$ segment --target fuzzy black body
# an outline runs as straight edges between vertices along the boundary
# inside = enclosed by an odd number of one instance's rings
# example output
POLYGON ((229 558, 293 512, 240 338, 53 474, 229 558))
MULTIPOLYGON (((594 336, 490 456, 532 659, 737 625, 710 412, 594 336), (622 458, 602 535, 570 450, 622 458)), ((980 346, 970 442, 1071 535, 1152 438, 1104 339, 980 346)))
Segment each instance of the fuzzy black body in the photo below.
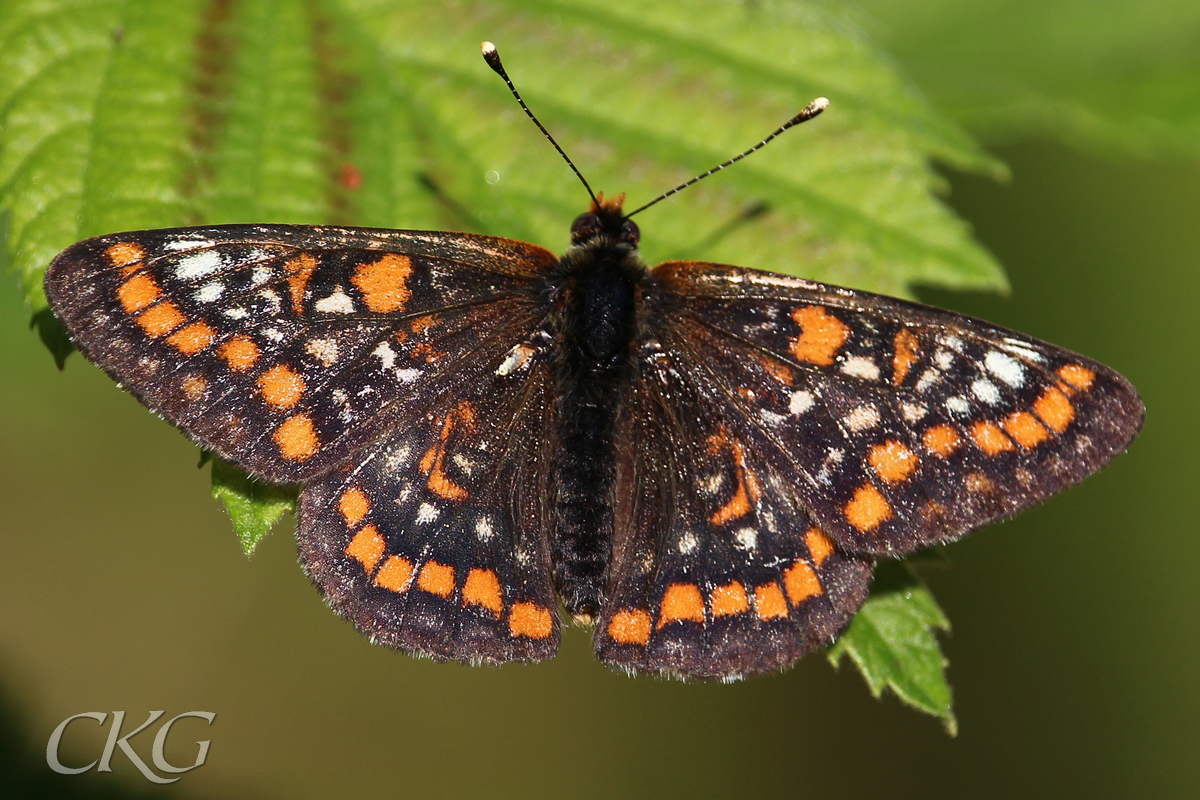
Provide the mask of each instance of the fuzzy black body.
POLYGON ((594 618, 602 608, 613 539, 613 495, 615 472, 614 433, 618 417, 634 380, 641 287, 647 273, 629 237, 611 236, 601 228, 590 231, 591 238, 576 244, 564 256, 548 281, 547 290, 552 308, 549 333, 554 344, 553 374, 557 390, 553 410, 554 439, 560 443, 551 466, 554 505, 551 551, 556 588, 568 612, 579 618, 594 618))

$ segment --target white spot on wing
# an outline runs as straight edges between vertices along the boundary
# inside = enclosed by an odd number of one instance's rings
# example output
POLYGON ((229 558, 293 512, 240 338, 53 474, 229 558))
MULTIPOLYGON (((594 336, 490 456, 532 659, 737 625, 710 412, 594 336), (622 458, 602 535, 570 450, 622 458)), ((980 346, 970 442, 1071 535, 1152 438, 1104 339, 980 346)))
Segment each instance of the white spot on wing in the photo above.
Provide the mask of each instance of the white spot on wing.
POLYGON ((271 289, 264 289, 259 292, 259 296, 266 300, 270 307, 270 313, 273 315, 278 315, 282 309, 280 296, 277 292, 271 289))
POLYGON ((789 412, 793 415, 799 416, 813 407, 814 403, 814 396, 810 391, 804 390, 800 390, 792 393, 789 404, 789 412))
POLYGON ((384 341, 379 343, 371 353, 381 359, 381 365, 383 369, 388 370, 392 369, 395 364, 396 354, 388 342, 384 341))
POLYGON ((218 251, 210 249, 201 251, 181 258, 174 269, 174 274, 177 279, 184 282, 190 282, 207 276, 221 268, 222 260, 218 251))
POLYGON ((305 351, 312 357, 321 363, 325 366, 329 366, 337 360, 339 353, 337 342, 331 338, 311 339, 305 346, 305 351))
POLYGON ((972 393, 980 400, 990 405, 995 405, 1000 401, 1001 397, 998 387, 990 381, 982 378, 975 380, 972 384, 972 393))
POLYGON ((1025 343, 1019 340, 1010 338, 1006 338, 1001 345, 1004 349, 1030 360, 1039 363, 1045 362, 1045 358, 1038 352, 1025 343))
POLYGON ((218 299, 224 294, 225 286, 219 281, 214 280, 207 283, 200 287, 194 294, 194 299, 200 303, 209 303, 218 299))
POLYGON ((475 464, 464 455, 460 453, 454 455, 452 458, 453 461, 466 476, 470 477, 475 464))
POLYGON ((948 369, 952 364, 954 360, 954 353, 947 349, 940 349, 935 353, 934 362, 939 369, 944 370, 948 369))
POLYGON ((496 375, 501 376, 506 376, 525 367, 528 363, 530 358, 535 351, 535 348, 525 342, 513 348, 496 370, 496 375))
POLYGON ((246 318, 249 313, 244 307, 233 307, 222 312, 227 318, 235 320, 241 320, 246 318))
POLYGON ((353 301, 340 286, 335 288, 334 292, 328 296, 319 300, 314 304, 314 308, 318 311, 324 313, 353 313, 355 309, 353 301))
POLYGON ((481 516, 476 521, 474 528, 477 538, 481 541, 489 541, 494 535, 494 527, 489 517, 481 516))
POLYGON ((417 523, 428 523, 434 521, 439 517, 440 513, 436 507, 429 503, 421 503, 418 509, 416 520, 417 523))
POLYGON ((841 370, 844 374, 855 377, 867 380, 877 380, 881 371, 875 362, 869 358, 863 356, 855 355, 847 358, 842 365, 841 370))
POLYGON ((927 407, 919 403, 908 403, 906 402, 901 404, 901 410, 906 421, 911 423, 917 422, 927 414, 927 407))
POLYGON ((215 244, 213 241, 205 239, 184 238, 166 241, 162 245, 162 249, 168 251, 185 251, 211 247, 215 244))
POLYGON ((929 389, 940 377, 940 372, 933 368, 927 368, 922 374, 915 387, 918 391, 923 392, 929 389))
POLYGON ((420 378, 423 374, 422 370, 414 368, 405 368, 396 370, 395 373, 396 378, 402 383, 408 383, 420 378))
POLYGON ((756 548, 757 544, 757 532, 751 528, 743 528, 735 532, 734 536, 736 541, 736 546, 745 550, 752 550, 756 548))
POLYGON ((677 547, 679 552, 685 554, 689 554, 695 551, 698 546, 698 541, 695 535, 691 532, 685 532, 679 539, 677 547))
POLYGON ((946 409, 952 413, 961 415, 969 413, 970 409, 970 403, 963 397, 955 395, 946 399, 945 404, 946 409))
POLYGON ((1010 356, 995 350, 991 350, 985 355, 984 364, 989 372, 1000 380, 1009 385, 1015 387, 1021 386, 1024 381, 1024 367, 1010 356))
POLYGON ((878 410, 870 406, 859 406, 844 417, 843 421, 848 429, 856 433, 869 429, 875 426, 879 423, 880 417, 878 410))

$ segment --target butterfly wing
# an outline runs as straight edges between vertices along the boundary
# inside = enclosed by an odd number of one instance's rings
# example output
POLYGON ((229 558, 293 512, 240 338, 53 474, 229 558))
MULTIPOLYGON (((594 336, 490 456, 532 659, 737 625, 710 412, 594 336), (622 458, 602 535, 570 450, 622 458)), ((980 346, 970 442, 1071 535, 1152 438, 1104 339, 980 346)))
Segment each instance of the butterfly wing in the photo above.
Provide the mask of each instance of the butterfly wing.
POLYGON ((867 595, 874 560, 849 555, 829 538, 798 500, 794 490, 761 443, 730 418, 729 405, 699 357, 667 327, 652 337, 658 353, 642 361, 642 373, 619 427, 614 540, 607 597, 595 636, 596 655, 605 663, 630 670, 701 679, 730 679, 784 668, 808 652, 829 644, 850 620, 867 595))
POLYGON ((82 241, 58 255, 46 274, 45 289, 52 306, 83 353, 143 402, 205 447, 267 480, 296 483, 329 470, 390 426, 420 415, 442 394, 479 379, 480 371, 524 340, 534 329, 532 287, 538 274, 557 260, 549 251, 517 241, 474 235, 328 227, 270 225, 175 229, 115 234, 82 241))
POLYGON ((551 384, 543 350, 529 344, 501 362, 492 361, 489 372, 409 425, 394 430, 363 451, 353 465, 340 468, 307 484, 300 497, 298 535, 301 562, 332 608, 377 642, 420 655, 480 663, 546 659, 555 653, 560 628, 551 580, 546 513, 549 447, 546 430, 551 384))
POLYGON ((894 299, 735 267, 693 262, 667 262, 654 271, 663 318, 671 320, 674 339, 687 347, 693 371, 702 367, 728 404, 731 427, 758 444, 816 524, 847 552, 869 556, 906 554, 935 543, 952 541, 983 525, 1011 515, 1087 477, 1124 449, 1139 430, 1145 410, 1135 390, 1121 375, 1099 363, 1036 339, 955 313, 894 299))

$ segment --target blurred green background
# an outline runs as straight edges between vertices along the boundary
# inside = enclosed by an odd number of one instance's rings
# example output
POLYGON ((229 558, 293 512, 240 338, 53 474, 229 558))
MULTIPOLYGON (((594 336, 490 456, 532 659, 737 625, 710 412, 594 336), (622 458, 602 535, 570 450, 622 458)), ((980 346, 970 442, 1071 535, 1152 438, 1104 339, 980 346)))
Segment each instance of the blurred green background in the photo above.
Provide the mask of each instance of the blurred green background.
MULTIPOLYGON (((958 738, 889 697, 873 701, 856 672, 810 657, 786 674, 730 685, 686 685, 615 675, 593 661, 586 632, 568 629, 559 658, 540 666, 475 669, 418 661, 373 647, 326 609, 297 566, 289 519, 247 561, 208 492, 208 470, 193 469, 199 451, 75 355, 61 374, 28 327, 21 294, 11 278, 0 286, 0 521, 0 608, 0 683, 5 691, 0 776, 36 795, 314 798, 347 795, 454 797, 1193 797, 1200 793, 1200 660, 1196 468, 1200 266, 1200 167, 1187 147, 1139 133, 1137 148, 1080 125, 1061 136, 1041 112, 997 133, 990 151, 1012 169, 1009 183, 947 171, 950 203, 1005 266, 1010 297, 920 289, 921 299, 993 320, 1093 356, 1125 373, 1140 390, 1148 408, 1146 428, 1127 455, 1065 496, 948 548, 950 567, 923 572, 954 627, 944 644, 960 727, 958 738), (209 763, 158 793, 121 756, 114 758, 115 774, 53 779, 44 765, 44 741, 60 719, 84 711, 116 709, 138 724, 149 709, 216 711, 214 726, 181 726, 174 761, 190 760, 182 739, 212 739, 209 763)), ((929 32, 867 9, 864 23, 912 76, 931 69, 914 54, 929 32)), ((71 729, 63 761, 81 765, 97 758, 103 735, 86 721, 71 729)), ((987 19, 957 20, 977 37, 1000 33, 987 19)), ((955 114, 955 94, 919 84, 955 114)), ((938 3, 921 3, 912 13, 941 14, 938 3)), ((1085 32, 1058 31, 1065 47, 1085 32)), ((1126 59, 1129 75, 1150 70, 1126 59)), ((987 73, 987 62, 956 74, 987 73)))

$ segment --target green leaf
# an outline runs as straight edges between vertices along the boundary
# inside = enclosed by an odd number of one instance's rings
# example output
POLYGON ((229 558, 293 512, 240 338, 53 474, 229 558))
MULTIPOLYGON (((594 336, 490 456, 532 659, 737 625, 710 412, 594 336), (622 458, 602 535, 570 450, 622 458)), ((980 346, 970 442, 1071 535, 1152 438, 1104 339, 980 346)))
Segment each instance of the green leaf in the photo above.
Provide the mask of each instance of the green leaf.
POLYGON ((913 0, 900 4, 883 0, 867 0, 859 5, 881 22, 875 24, 900 60, 938 104, 989 141, 1048 136, 1082 148, 1150 156, 1200 158, 1200 6, 1193 0, 1149 0, 1133 3, 1092 3, 1034 0, 1010 0, 1004 3, 964 3, 953 0, 913 0))
POLYGON ((957 731, 957 723, 952 710, 951 690, 945 676, 946 662, 935 635, 936 630, 949 630, 950 624, 929 591, 903 562, 886 561, 879 564, 869 598, 848 628, 826 654, 829 660, 836 668, 844 655, 848 655, 865 679, 873 695, 878 698, 889 687, 903 702, 921 711, 941 718, 948 732, 953 736, 957 731))
POLYGON ((251 556, 261 539, 267 535, 283 515, 295 511, 297 492, 294 487, 282 487, 262 483, 250 477, 243 471, 219 458, 212 457, 212 496, 224 505, 229 514, 236 534, 246 555, 251 556))

